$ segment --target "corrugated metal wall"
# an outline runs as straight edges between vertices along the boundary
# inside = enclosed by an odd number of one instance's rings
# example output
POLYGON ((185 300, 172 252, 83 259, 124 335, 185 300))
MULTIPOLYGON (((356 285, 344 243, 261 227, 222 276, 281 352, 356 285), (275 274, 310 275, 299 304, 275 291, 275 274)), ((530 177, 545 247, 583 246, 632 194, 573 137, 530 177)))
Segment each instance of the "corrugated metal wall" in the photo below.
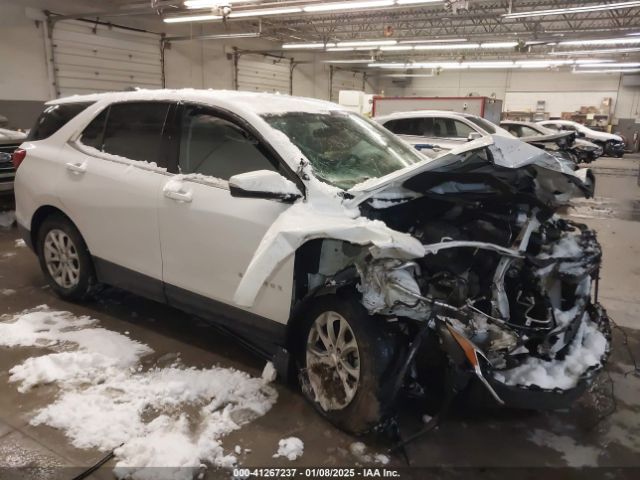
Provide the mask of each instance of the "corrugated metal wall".
POLYGON ((152 33, 140 32, 122 28, 73 20, 63 20, 55 23, 52 34, 52 42, 57 94, 61 96, 109 91, 118 91, 133 87, 148 88, 162 88, 162 64, 160 46, 160 36, 152 33))
POLYGON ((291 63, 291 59, 278 59, 267 56, 252 54, 243 54, 238 57, 236 76, 237 90, 289 94, 291 91, 291 77, 290 73, 291 63))

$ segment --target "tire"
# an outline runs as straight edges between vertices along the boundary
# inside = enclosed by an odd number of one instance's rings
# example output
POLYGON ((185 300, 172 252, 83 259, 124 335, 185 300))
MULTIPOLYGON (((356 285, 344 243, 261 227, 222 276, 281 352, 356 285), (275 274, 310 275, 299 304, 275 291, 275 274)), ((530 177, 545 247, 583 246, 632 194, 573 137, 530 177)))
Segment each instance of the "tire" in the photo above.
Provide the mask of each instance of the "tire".
POLYGON ((294 337, 297 344, 295 349, 299 370, 299 377, 303 394, 325 418, 338 427, 350 433, 358 435, 367 433, 383 421, 391 409, 390 399, 384 384, 385 373, 392 364, 394 337, 391 333, 387 333, 381 320, 370 316, 354 295, 345 297, 334 295, 325 295, 311 300, 300 314, 298 334, 294 337), (347 347, 340 354, 328 355, 322 362, 310 350, 328 351, 318 332, 318 325, 332 344, 328 325, 333 325, 336 348, 333 352, 340 352, 339 332, 342 321, 346 322, 342 345, 347 347), (357 382, 352 374, 355 364, 359 366, 357 382), (341 375, 346 375, 347 385, 353 388, 348 390, 341 375), (355 354, 358 359, 355 363, 355 354))
POLYGON ((52 290, 63 299, 78 301, 85 299, 95 284, 95 275, 90 253, 81 235, 71 221, 62 215, 54 214, 45 219, 38 230, 36 248, 41 268, 52 290), (67 268, 60 268, 61 263, 67 268))

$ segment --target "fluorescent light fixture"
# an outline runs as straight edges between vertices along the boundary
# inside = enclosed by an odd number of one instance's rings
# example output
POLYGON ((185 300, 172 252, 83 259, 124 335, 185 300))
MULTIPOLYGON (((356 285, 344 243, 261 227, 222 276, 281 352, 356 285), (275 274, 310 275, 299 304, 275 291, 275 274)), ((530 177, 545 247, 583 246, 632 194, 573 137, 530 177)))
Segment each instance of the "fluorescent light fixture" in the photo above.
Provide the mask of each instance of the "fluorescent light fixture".
POLYGON ((578 66, 580 67, 591 68, 595 68, 599 67, 608 68, 618 67, 623 68, 636 68, 640 67, 640 62, 630 62, 620 63, 613 62, 609 63, 599 63, 583 64, 578 66))
POLYGON ((228 15, 228 18, 238 18, 253 17, 273 15, 281 15, 287 14, 298 13, 302 12, 302 9, 298 7, 284 7, 282 8, 270 8, 266 9, 250 10, 237 12, 233 12, 228 15))
POLYGON ((602 45, 615 45, 632 44, 636 44, 640 43, 640 38, 628 38, 623 37, 619 38, 597 39, 582 40, 564 41, 558 43, 558 45, 563 46, 579 46, 602 45))
POLYGON ((424 4, 435 3, 443 3, 444 0, 396 0, 395 4, 402 5, 424 4))
POLYGON ((477 62, 462 62, 461 66, 462 65, 467 66, 473 69, 495 69, 493 68, 502 69, 507 69, 514 68, 514 61, 497 61, 495 62, 487 61, 486 62, 480 61, 477 62))
POLYGON ((173 17, 168 17, 163 19, 164 23, 181 23, 188 22, 209 21, 222 20, 224 17, 217 15, 210 14, 212 15, 196 15, 173 17))
MULTIPOLYGON (((221 4, 221 0, 187 0, 183 2, 185 6, 190 9, 209 8, 215 7, 221 4)), ((246 3, 253 2, 256 0, 227 0, 223 3, 231 4, 246 3)))
POLYGON ((514 63, 521 68, 546 68, 554 66, 570 65, 575 62, 572 60, 521 60, 514 63))
POLYGON ((367 64, 371 63, 371 59, 334 59, 330 60, 325 60, 321 62, 323 63, 347 64, 367 64))
POLYGON ((429 78, 434 77, 434 73, 426 74, 405 74, 402 73, 398 74, 386 74, 382 75, 383 77, 396 78, 429 78))
POLYGON ((633 33, 629 33, 625 35, 629 36, 640 36, 640 32, 635 32, 633 33))
POLYGON ((397 43, 402 44, 421 44, 444 43, 458 43, 467 42, 468 39, 464 38, 455 38, 451 39, 435 39, 413 40, 401 40, 397 43))
POLYGON ((282 44, 281 48, 286 49, 322 49, 326 47, 332 47, 336 44, 330 43, 325 44, 321 42, 316 42, 314 43, 288 43, 282 44))
POLYGON ((602 70, 573 70, 573 74, 592 74, 613 73, 640 73, 640 69, 604 69, 602 70))
POLYGON ((540 16, 572 14, 599 11, 625 9, 632 8, 640 6, 640 1, 626 1, 606 4, 571 7, 554 9, 529 11, 510 13, 502 15, 505 18, 513 19, 518 18, 524 18, 540 16))
POLYGON ((358 9, 391 6, 395 5, 395 0, 369 0, 367 1, 354 1, 346 2, 328 3, 315 5, 311 5, 302 7, 305 12, 317 12, 338 11, 352 9, 358 9))
POLYGON ((611 59, 578 59, 574 61, 577 65, 583 64, 604 63, 606 63, 614 62, 615 61, 611 59))
POLYGON ((550 55, 559 56, 566 56, 581 55, 604 54, 629 53, 640 52, 640 48, 623 48, 617 49, 603 49, 583 50, 563 51, 559 51, 549 52, 550 55))
POLYGON ((380 47, 381 52, 382 51, 409 51, 414 49, 414 46, 410 45, 396 45, 392 46, 384 46, 380 47))
POLYGON ((494 49, 509 48, 513 48, 517 46, 519 42, 515 41, 512 41, 514 42, 491 42, 481 43, 481 48, 486 49, 494 49))
POLYGON ((460 44, 453 44, 439 45, 435 44, 431 45, 416 45, 414 50, 447 50, 470 49, 480 49, 480 43, 462 43, 460 44))
POLYGON ((375 40, 371 41, 347 41, 339 42, 335 45, 338 47, 370 47, 385 46, 394 45, 398 42, 395 40, 375 40))
POLYGON ((356 49, 352 47, 331 47, 326 49, 327 52, 340 52, 353 51, 356 49))

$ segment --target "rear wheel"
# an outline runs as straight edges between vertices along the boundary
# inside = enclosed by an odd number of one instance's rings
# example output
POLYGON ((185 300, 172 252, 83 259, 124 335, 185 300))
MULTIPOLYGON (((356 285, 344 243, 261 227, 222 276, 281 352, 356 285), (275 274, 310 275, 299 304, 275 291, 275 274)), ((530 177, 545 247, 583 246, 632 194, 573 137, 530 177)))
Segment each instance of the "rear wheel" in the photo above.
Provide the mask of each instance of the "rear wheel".
POLYGON ((37 242, 37 250, 41 268, 51 288, 62 298, 74 300, 81 300, 85 298, 96 281, 91 258, 85 243, 75 226, 65 217, 61 215, 53 215, 44 220, 38 231, 37 242))
POLYGON ((352 433, 361 434, 368 432, 382 421, 390 406, 383 384, 384 374, 390 364, 393 351, 392 337, 386 333, 383 324, 379 319, 371 317, 355 297, 344 298, 334 295, 326 295, 312 300, 302 315, 300 333, 298 337, 298 359, 303 393, 322 415, 339 427, 352 433))

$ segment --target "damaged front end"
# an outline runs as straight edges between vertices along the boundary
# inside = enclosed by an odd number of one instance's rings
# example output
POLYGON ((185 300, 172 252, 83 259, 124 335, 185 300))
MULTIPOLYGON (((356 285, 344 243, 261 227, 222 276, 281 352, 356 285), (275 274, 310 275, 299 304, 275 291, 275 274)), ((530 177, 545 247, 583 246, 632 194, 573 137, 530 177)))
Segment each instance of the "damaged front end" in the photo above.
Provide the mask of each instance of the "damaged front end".
POLYGON ((423 391, 431 389, 428 371, 434 371, 433 352, 424 351, 439 346, 460 376, 465 378, 499 404, 519 408, 545 409, 565 407, 584 391, 607 360, 610 343, 610 323, 604 310, 597 302, 597 285, 602 253, 594 232, 583 225, 559 217, 555 211, 576 195, 589 196, 593 191, 593 178, 588 171, 574 173, 554 164, 551 156, 515 140, 501 141, 441 157, 416 173, 383 185, 362 187, 360 209, 367 218, 384 221, 390 228, 410 234, 424 245, 424 256, 410 260, 385 257, 363 258, 356 262, 362 303, 370 313, 398 321, 398 334, 406 336, 408 345, 415 345, 410 364, 400 373, 405 381, 418 384, 423 391), (425 328, 440 340, 416 346, 415 337, 425 328))

